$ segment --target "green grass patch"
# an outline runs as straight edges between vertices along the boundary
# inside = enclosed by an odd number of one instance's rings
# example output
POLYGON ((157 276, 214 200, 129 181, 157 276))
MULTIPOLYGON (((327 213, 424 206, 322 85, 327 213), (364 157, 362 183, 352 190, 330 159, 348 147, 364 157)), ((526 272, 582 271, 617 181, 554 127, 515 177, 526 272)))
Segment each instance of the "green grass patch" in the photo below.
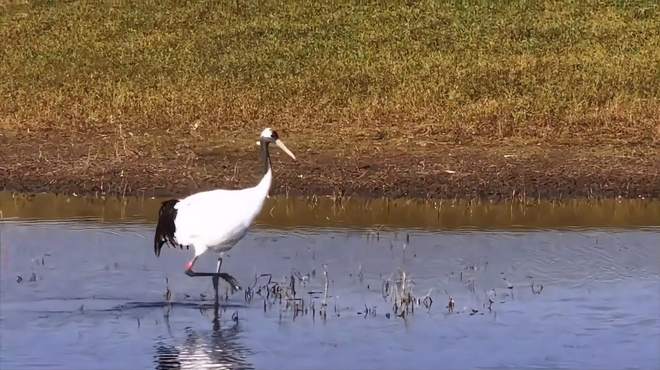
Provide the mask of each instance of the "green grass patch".
POLYGON ((43 1, 26 2, 0 1, 0 127, 7 129, 46 129, 115 132, 119 124, 131 134, 196 131, 219 136, 271 125, 293 136, 326 145, 345 145, 375 138, 396 143, 412 140, 436 140, 454 142, 518 139, 527 141, 650 142, 660 129, 660 8, 656 1, 481 1, 332 2, 206 1, 191 2, 167 1, 119 2, 43 1))

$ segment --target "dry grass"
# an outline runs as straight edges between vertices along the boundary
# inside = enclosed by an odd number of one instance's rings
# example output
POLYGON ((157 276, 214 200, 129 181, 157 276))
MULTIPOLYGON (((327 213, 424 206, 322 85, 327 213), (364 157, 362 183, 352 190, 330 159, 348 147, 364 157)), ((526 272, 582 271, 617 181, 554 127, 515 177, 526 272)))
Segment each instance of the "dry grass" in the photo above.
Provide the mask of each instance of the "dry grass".
POLYGON ((299 146, 346 147, 376 140, 394 145, 410 141, 487 142, 510 140, 527 142, 650 143, 660 126, 660 13, 656 1, 476 1, 467 7, 463 2, 412 1, 395 3, 341 2, 310 4, 303 2, 175 2, 98 3, 36 1, 27 3, 0 1, 0 54, 0 129, 78 132, 131 137, 167 136, 166 130, 202 141, 220 139, 228 146, 246 144, 227 139, 229 134, 273 126, 296 138, 299 146))

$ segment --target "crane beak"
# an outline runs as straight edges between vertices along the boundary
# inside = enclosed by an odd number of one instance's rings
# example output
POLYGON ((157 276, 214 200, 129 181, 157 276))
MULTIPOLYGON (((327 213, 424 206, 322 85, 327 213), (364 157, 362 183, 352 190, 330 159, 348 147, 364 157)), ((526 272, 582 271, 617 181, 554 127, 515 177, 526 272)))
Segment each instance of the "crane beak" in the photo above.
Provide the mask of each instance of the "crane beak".
POLYGON ((277 139, 275 142, 276 145, 294 160, 296 160, 296 158, 294 154, 289 150, 281 140, 277 139))

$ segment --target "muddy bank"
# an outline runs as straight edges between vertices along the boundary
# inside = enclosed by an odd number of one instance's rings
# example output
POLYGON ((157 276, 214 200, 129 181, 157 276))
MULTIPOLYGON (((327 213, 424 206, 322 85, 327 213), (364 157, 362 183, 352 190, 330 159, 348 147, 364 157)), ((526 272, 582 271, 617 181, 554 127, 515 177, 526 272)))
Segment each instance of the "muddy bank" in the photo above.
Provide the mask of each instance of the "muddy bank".
MULTIPOLYGON (((559 199, 589 197, 600 198, 656 198, 660 196, 660 158, 657 146, 595 147, 520 145, 442 145, 412 146, 408 153, 399 147, 389 151, 386 144, 377 146, 357 145, 354 150, 326 150, 289 143, 300 159, 295 163, 278 151, 273 151, 275 178, 271 194, 386 197, 518 199, 525 198, 559 199)), ((0 189, 9 191, 120 195, 173 196, 216 187, 236 188, 250 186, 258 180, 260 166, 256 147, 226 148, 160 140, 122 142, 110 137, 98 137, 92 142, 88 136, 64 137, 45 134, 35 135, 0 135, 0 189)))

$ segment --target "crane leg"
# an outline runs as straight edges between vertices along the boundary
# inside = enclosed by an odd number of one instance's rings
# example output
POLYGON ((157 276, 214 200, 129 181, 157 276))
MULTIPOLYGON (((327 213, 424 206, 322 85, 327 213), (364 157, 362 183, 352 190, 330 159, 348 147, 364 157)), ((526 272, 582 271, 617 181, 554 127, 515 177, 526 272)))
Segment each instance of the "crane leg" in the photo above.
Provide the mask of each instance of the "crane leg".
POLYGON ((222 265, 222 259, 220 256, 218 259, 216 272, 212 273, 196 272, 192 270, 193 266, 198 257, 194 257, 188 264, 185 272, 188 276, 193 277, 197 277, 208 276, 212 278, 214 284, 214 288, 216 292, 216 299, 217 297, 217 282, 219 278, 220 278, 227 282, 231 287, 232 291, 236 291, 241 289, 240 285, 239 285, 237 280, 231 275, 227 273, 219 272, 222 265))
POLYGON ((186 266, 186 268, 185 273, 189 276, 196 276, 197 273, 192 270, 193 266, 196 261, 198 257, 199 256, 195 256, 191 261, 190 260, 186 266))
POLYGON ((218 257, 216 273, 220 273, 220 271, 223 261, 222 257, 218 257))
POLYGON ((215 295, 214 298, 215 301, 214 302, 216 308, 216 310, 219 304, 219 297, 218 288, 219 282, 219 278, 217 275, 212 277, 212 281, 215 295))

